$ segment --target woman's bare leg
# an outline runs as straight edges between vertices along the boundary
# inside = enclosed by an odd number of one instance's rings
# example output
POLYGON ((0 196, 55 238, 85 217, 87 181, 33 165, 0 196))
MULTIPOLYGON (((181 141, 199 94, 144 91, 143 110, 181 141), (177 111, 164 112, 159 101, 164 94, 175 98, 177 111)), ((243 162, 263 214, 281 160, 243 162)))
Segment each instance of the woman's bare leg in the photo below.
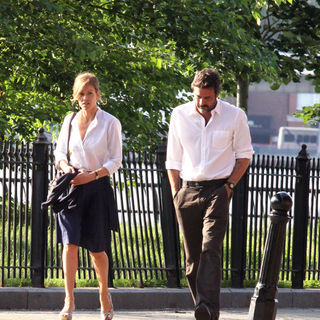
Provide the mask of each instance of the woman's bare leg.
POLYGON ((109 301, 108 296, 108 279, 109 265, 109 261, 107 255, 104 251, 100 252, 90 252, 91 257, 93 261, 94 266, 99 284, 99 293, 101 308, 102 313, 110 312, 112 308, 111 301, 109 301))
POLYGON ((62 257, 63 261, 64 280, 65 286, 65 299, 64 306, 62 312, 68 313, 73 311, 74 307, 74 290, 75 276, 78 265, 78 246, 70 244, 66 244, 68 245, 64 245, 62 257))

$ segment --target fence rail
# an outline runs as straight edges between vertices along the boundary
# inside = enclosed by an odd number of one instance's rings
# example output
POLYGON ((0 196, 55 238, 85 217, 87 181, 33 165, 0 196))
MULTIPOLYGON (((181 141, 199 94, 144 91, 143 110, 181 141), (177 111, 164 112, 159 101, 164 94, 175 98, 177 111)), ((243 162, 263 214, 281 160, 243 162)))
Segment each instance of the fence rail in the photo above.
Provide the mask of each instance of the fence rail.
MULTIPOLYGON (((278 191, 285 191, 293 198, 294 204, 287 230, 280 274, 280 279, 291 281, 294 288, 303 288, 303 280, 320 280, 320 252, 319 241, 320 227, 319 204, 320 182, 320 159, 309 159, 304 147, 296 157, 286 157, 262 155, 254 156, 247 173, 236 187, 230 208, 229 225, 223 245, 223 279, 230 280, 233 287, 242 287, 245 280, 257 280, 267 233, 271 197, 278 191)), ((171 287, 180 286, 180 282, 184 277, 184 255, 181 236, 175 218, 169 183, 164 165, 165 157, 165 143, 154 153, 131 150, 126 153, 121 168, 111 177, 120 221, 120 232, 112 234, 112 244, 109 254, 112 265, 110 276, 111 284, 113 279, 131 279, 143 286, 150 281, 160 281, 171 287)), ((0 141, 0 283, 2 287, 8 279, 32 279, 32 286, 43 286, 43 278, 62 278, 61 257, 61 246, 56 244, 56 220, 53 212, 42 212, 39 206, 46 196, 48 180, 52 179, 55 173, 53 152, 55 147, 47 142, 41 131, 35 144, 15 143, 0 141)), ((95 279, 96 277, 88 252, 80 248, 77 277, 81 279, 95 279)))

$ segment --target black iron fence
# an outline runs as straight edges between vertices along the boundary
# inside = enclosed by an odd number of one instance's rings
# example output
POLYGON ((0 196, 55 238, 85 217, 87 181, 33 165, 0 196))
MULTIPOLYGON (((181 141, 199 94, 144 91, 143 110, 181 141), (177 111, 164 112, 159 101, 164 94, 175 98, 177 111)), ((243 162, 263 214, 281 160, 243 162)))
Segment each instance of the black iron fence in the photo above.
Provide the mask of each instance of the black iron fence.
MULTIPOLYGON (((242 287, 245 280, 257 280, 267 233, 268 223, 267 215, 271 211, 270 199, 277 191, 284 191, 290 194, 294 202, 291 212, 292 218, 288 225, 279 279, 291 281, 294 288, 303 288, 303 280, 320 280, 320 248, 319 244, 320 224, 319 210, 320 176, 320 159, 309 159, 304 147, 297 157, 286 157, 259 155, 254 156, 247 173, 236 187, 230 208, 229 226, 223 245, 223 279, 230 280, 232 287, 242 287)), ((153 153, 133 150, 125 154, 121 167, 112 177, 120 221, 120 233, 112 233, 112 245, 110 255, 112 262, 111 279, 131 279, 138 282, 143 286, 150 281, 156 280, 171 287, 177 287, 184 276, 184 253, 182 247, 182 240, 176 223, 169 183, 164 166, 165 156, 165 145, 153 153)), ((32 286, 43 286, 44 278, 62 278, 61 257, 61 246, 56 244, 56 225, 54 213, 41 211, 40 204, 46 196, 48 182, 55 174, 53 159, 54 147, 46 141, 42 132, 34 144, 0 142, 0 285, 4 285, 7 279, 32 279, 32 286)), ((79 265, 77 277, 81 279, 95 279, 95 274, 87 250, 79 249, 79 265)))

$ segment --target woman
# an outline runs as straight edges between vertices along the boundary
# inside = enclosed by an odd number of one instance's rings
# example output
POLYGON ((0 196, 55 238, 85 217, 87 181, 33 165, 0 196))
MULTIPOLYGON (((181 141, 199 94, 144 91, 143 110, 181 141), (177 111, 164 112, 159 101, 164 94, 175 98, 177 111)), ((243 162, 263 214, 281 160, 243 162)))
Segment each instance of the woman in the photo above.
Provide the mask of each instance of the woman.
POLYGON ((118 119, 98 107, 97 102, 100 98, 99 82, 96 76, 90 73, 81 73, 76 77, 73 88, 73 100, 78 102, 80 110, 72 119, 72 113, 66 116, 59 136, 55 153, 56 167, 66 173, 77 173, 70 183, 73 187, 78 188, 81 195, 74 200, 77 204, 65 208, 57 214, 58 228, 58 242, 63 243, 63 252, 62 256, 65 281, 65 297, 64 306, 59 315, 60 320, 71 320, 74 307, 74 288, 75 276, 78 265, 78 246, 84 247, 89 250, 94 266, 99 284, 99 294, 101 309, 101 319, 110 320, 113 316, 113 307, 108 288, 108 269, 109 265, 106 253, 107 248, 110 244, 110 230, 118 230, 119 224, 113 193, 109 178, 120 166, 122 157, 121 125, 118 119), (68 143, 69 127, 70 129, 70 138, 68 143))

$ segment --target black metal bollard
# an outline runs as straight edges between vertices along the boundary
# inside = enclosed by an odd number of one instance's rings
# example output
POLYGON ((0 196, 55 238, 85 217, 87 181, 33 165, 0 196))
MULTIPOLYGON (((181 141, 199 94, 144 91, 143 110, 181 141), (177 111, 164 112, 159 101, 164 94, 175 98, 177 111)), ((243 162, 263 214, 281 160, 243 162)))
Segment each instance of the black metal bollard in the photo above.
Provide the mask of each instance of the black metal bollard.
POLYGON ((45 136, 43 128, 40 128, 38 132, 37 138, 33 146, 33 161, 32 184, 32 215, 31 244, 31 271, 32 287, 44 287, 44 268, 46 241, 46 216, 41 209, 41 203, 45 201, 47 195, 48 185, 48 146, 49 142, 45 136))
POLYGON ((306 255, 307 249, 307 237, 309 209, 309 192, 310 170, 310 159, 306 145, 303 145, 301 150, 296 158, 296 175, 294 209, 294 224, 293 235, 292 258, 292 288, 303 288, 303 282, 305 278, 306 255))
POLYGON ((270 216, 271 224, 268 231, 264 252, 262 264, 260 268, 259 280, 257 284, 251 301, 248 320, 274 320, 276 317, 277 306, 278 302, 277 297, 277 286, 284 243, 287 222, 290 220, 288 213, 292 206, 292 199, 286 192, 279 192, 271 198, 271 206, 272 210, 270 216))

